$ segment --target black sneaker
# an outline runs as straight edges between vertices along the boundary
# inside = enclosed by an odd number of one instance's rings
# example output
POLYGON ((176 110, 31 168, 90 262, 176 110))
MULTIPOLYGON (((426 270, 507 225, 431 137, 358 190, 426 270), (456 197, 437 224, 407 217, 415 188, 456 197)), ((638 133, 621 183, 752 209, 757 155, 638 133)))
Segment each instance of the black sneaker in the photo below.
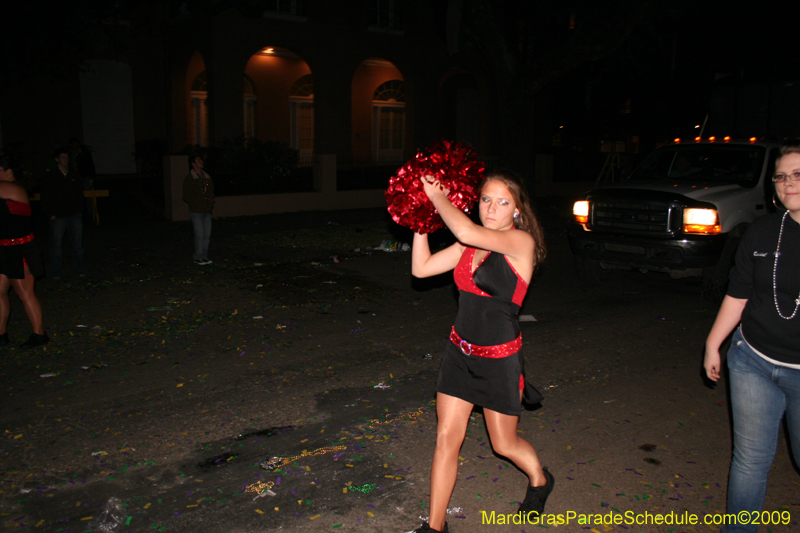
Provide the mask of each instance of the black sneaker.
POLYGON ((520 506, 519 511, 525 514, 534 511, 540 515, 544 513, 544 508, 548 497, 552 491, 555 483, 553 476, 546 467, 543 470, 547 481, 545 485, 538 487, 528 487, 526 497, 520 506))
POLYGON ((9 337, 7 332, 0 335, 0 346, 5 346, 9 344, 10 342, 9 337))
POLYGON ((207 264, 204 259, 196 259, 195 258, 194 263, 200 266, 203 266, 207 264))
POLYGON ((203 260, 204 264, 212 264, 213 262, 213 261, 207 258, 204 258, 203 260))
POLYGON ((427 522, 424 522, 421 527, 412 531, 406 533, 449 533, 449 528, 446 522, 444 529, 440 531, 434 529, 429 526, 427 522))
POLYGON ((21 344, 19 348, 28 349, 45 345, 49 342, 49 338, 46 333, 40 335, 32 333, 28 340, 21 344))

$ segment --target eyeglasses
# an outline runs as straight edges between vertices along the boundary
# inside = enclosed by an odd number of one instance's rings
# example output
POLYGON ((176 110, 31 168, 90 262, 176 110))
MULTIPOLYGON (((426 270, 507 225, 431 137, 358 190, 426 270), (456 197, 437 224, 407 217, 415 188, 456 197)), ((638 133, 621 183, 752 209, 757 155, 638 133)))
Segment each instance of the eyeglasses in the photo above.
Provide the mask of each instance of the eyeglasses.
POLYGON ((800 172, 794 172, 790 174, 777 174, 772 177, 772 181, 775 183, 784 183, 787 179, 794 182, 800 181, 800 172))

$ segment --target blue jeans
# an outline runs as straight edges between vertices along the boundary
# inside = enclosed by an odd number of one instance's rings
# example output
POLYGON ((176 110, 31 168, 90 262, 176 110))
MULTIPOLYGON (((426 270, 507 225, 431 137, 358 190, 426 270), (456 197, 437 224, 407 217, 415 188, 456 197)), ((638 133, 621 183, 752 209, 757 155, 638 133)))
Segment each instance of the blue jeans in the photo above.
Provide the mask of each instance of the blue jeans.
POLYGON ((63 217, 56 217, 50 220, 51 251, 50 256, 53 278, 61 278, 63 275, 63 261, 62 248, 64 235, 67 234, 71 244, 71 255, 74 274, 79 276, 84 274, 84 259, 82 245, 82 231, 83 221, 81 213, 63 217))
POLYGON ((190 213, 190 218, 193 224, 194 236, 194 250, 193 259, 200 260, 208 258, 208 251, 210 239, 212 218, 210 213, 190 213))
MULTIPOLYGON (((800 370, 773 364, 760 357, 744 340, 738 329, 733 336, 727 356, 727 364, 729 369, 734 435, 734 450, 729 479, 727 502, 727 512, 736 514, 742 511, 760 511, 765 497, 768 476, 776 451, 781 422, 785 412, 789 433, 789 439, 795 459, 800 460, 800 370)), ((729 533, 757 532, 757 525, 729 525, 723 530, 729 533)))

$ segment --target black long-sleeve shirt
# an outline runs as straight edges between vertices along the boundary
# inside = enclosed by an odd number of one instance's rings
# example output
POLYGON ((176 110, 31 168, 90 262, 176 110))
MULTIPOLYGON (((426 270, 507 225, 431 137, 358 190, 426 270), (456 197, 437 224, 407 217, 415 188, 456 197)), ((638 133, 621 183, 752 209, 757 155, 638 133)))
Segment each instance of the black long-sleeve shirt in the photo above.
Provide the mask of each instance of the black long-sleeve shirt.
MULTIPOLYGON (((752 347, 775 361, 792 364, 800 364, 800 309, 793 319, 787 320, 778 315, 775 304, 773 289, 773 270, 783 212, 761 216, 753 222, 743 236, 736 254, 735 265, 731 271, 728 295, 735 298, 748 300, 743 312, 741 323, 743 335, 752 347)), ((777 298, 783 316, 790 316, 797 305, 796 301, 800 296, 800 225, 787 215, 781 240, 776 279, 777 298)))
POLYGON ((84 198, 82 180, 76 172, 68 172, 65 176, 60 169, 56 168, 46 173, 40 184, 40 194, 44 213, 48 216, 65 217, 83 213, 84 198))

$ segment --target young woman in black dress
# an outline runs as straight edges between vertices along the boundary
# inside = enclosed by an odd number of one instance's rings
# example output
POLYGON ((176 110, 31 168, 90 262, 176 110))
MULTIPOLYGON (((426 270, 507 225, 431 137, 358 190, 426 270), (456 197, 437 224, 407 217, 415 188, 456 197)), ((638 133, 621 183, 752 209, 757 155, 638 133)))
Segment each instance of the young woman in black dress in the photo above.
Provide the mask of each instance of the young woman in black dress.
POLYGON ((487 175, 479 197, 479 214, 482 225, 475 224, 447 199, 448 190, 431 176, 422 177, 425 192, 458 242, 435 254, 431 254, 426 235, 415 233, 412 252, 412 274, 417 277, 429 277, 452 270, 459 290, 459 308, 444 355, 437 386, 437 437, 431 475, 430 519, 412 533, 447 532, 446 511, 457 479, 458 457, 473 407, 477 405, 482 407, 494 452, 513 461, 529 478, 528 491, 519 511, 543 513, 545 502, 554 485, 554 477, 542 466, 534 448, 517 434, 524 381, 524 367, 517 316, 535 268, 545 257, 545 248, 541 229, 518 178, 509 171, 496 171, 487 175))
POLYGON ((39 252, 34 242, 34 236, 32 232, 31 213, 27 191, 16 182, 15 172, 19 172, 15 158, 0 155, 0 345, 9 345, 9 337, 6 329, 10 312, 9 291, 12 287, 22 303, 32 328, 32 333, 26 342, 21 345, 22 348, 31 348, 45 344, 49 341, 43 326, 41 305, 34 292, 35 276, 43 274, 44 270, 39 252))

